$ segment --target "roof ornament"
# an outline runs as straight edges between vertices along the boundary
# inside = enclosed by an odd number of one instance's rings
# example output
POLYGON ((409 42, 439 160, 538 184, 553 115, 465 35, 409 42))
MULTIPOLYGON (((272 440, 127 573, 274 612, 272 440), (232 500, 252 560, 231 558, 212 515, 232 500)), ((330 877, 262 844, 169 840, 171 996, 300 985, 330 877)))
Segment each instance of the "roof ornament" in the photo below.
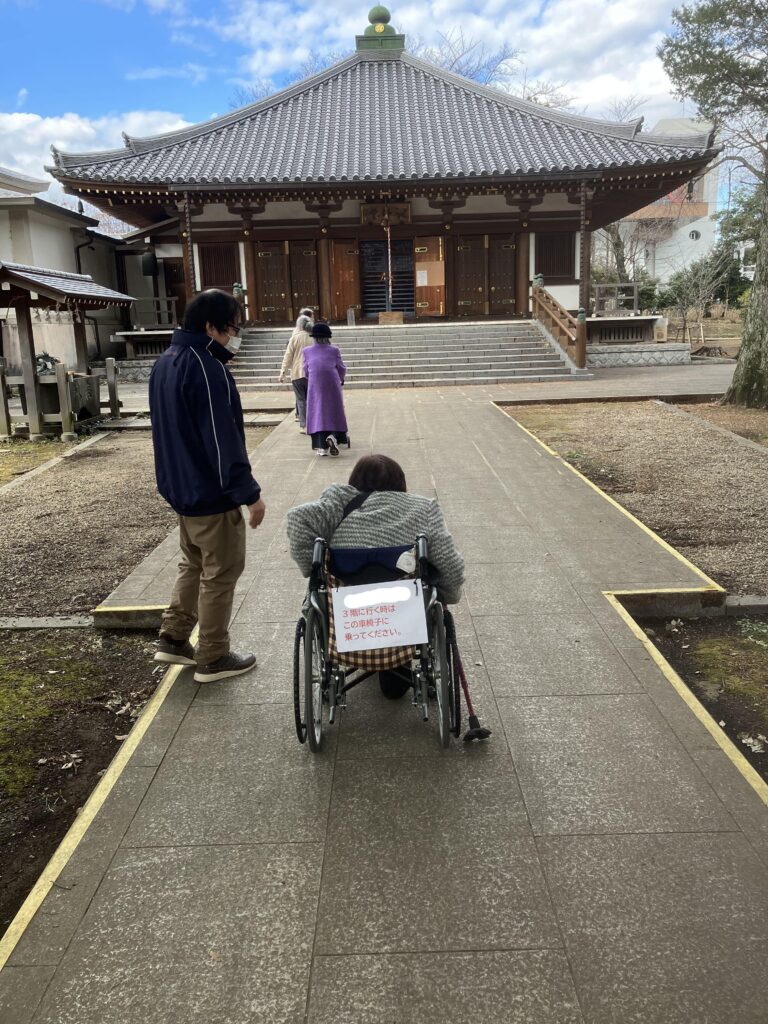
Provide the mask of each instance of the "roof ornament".
POLYGON ((62 165, 61 155, 59 151, 53 143, 50 147, 50 150, 53 157, 54 163, 56 167, 61 167, 62 165))
POLYGON ((368 16, 369 24, 366 28, 364 34, 356 36, 357 50, 403 50, 405 46, 405 36, 398 34, 394 28, 390 25, 391 15, 388 9, 381 5, 376 5, 370 9, 368 16))

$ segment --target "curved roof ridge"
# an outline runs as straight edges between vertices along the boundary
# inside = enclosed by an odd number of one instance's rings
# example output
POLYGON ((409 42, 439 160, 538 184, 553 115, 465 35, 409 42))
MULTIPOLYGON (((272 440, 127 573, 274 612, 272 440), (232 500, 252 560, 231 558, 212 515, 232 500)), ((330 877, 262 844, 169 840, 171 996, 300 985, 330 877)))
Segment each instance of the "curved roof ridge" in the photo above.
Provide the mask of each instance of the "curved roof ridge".
POLYGON ((636 138, 644 119, 640 117, 628 122, 614 122, 572 114, 519 98, 500 89, 481 84, 405 52, 402 57, 403 62, 441 79, 450 85, 464 89, 474 94, 479 94, 492 101, 501 103, 516 111, 537 116, 566 126, 579 128, 626 139, 636 138))
POLYGON ((259 100, 222 115, 170 132, 148 137, 132 137, 122 132, 126 148, 99 152, 77 153, 65 153, 51 147, 58 167, 68 167, 98 157, 103 161, 126 157, 126 149, 133 155, 141 155, 172 145, 183 143, 238 123, 292 98, 317 86, 358 63, 362 55, 365 60, 366 56, 356 53, 336 63, 318 73, 286 87, 259 100))

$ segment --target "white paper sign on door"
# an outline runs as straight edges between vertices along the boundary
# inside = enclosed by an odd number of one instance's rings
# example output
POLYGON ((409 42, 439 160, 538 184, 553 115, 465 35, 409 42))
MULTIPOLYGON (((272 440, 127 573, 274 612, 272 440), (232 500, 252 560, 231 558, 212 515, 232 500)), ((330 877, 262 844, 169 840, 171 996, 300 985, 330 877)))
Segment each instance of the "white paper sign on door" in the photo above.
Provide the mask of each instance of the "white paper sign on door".
POLYGON ((427 642, 428 636, 421 580, 406 579, 399 581, 335 588, 332 595, 338 652, 368 650, 422 644, 427 642))

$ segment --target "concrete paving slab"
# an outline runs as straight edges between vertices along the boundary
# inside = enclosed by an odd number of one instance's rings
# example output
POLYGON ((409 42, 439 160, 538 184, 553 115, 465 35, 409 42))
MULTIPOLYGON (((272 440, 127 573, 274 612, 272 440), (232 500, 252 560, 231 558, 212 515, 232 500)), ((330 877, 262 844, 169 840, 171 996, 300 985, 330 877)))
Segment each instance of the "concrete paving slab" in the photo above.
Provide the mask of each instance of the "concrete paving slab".
POLYGON ((148 728, 142 741, 129 762, 131 767, 149 766, 156 767, 161 763, 173 738, 179 727, 200 686, 192 679, 193 673, 192 668, 182 670, 154 719, 148 728))
POLYGON ((312 949, 315 910, 320 877, 321 847, 311 844, 290 845, 202 846, 192 848, 120 849, 65 956, 64 969, 87 964, 94 970, 122 962, 163 964, 169 968, 210 964, 233 965, 261 957, 302 956, 308 960, 312 949))
POLYGON ((213 954, 209 962, 190 962, 171 965, 149 961, 115 961, 95 967, 88 963, 69 961, 62 967, 33 1024, 114 1024, 126 1022, 133 1024, 295 1024, 303 1019, 310 968, 308 960, 299 956, 254 956, 243 962, 221 963, 213 954))
POLYGON ((331 954, 427 950, 559 947, 560 939, 536 856, 525 811, 509 760, 471 766, 407 759, 395 763, 359 762, 337 772, 331 806, 326 857, 318 918, 317 953, 331 954), (472 879, 473 900, 462 899, 468 878, 472 879))
POLYGON ((758 858, 768 869, 768 815, 765 811, 765 806, 758 795, 751 787, 744 784, 744 778, 733 763, 720 748, 707 748, 702 746, 692 752, 692 759, 727 808, 730 814, 739 827, 758 858))
POLYGON ((515 566, 512 573, 508 565, 489 563, 481 565, 469 565, 466 570, 465 593, 470 611, 473 616, 487 616, 498 615, 503 608, 510 615, 529 613, 533 611, 543 614, 555 613, 562 614, 581 609, 580 599, 556 565, 515 566))
POLYGON ((112 790, 103 809, 81 842, 40 909, 26 929, 11 956, 9 963, 14 966, 57 966, 84 916, 107 868, 154 776, 153 768, 127 768, 112 790))
MULTIPOLYGON (((292 704, 271 705, 266 711, 263 706, 243 705, 208 705, 195 702, 187 713, 172 742, 163 762, 181 770, 229 770, 248 763, 254 766, 266 763, 276 763, 285 766, 307 764, 306 750, 298 744, 294 729, 292 704)), ((329 731, 327 747, 319 756, 309 760, 310 764, 319 765, 325 760, 332 763, 335 745, 335 732, 329 731)))
MULTIPOLYGON (((233 649, 241 652, 252 651, 257 655, 257 668, 245 675, 219 681, 214 685, 204 685, 199 688, 195 700, 198 705, 223 704, 254 704, 265 705, 290 703, 292 699, 293 666, 292 655, 296 622, 266 622, 254 621, 249 615, 246 619, 239 613, 235 618, 230 629, 231 640, 233 649)), ((263 714, 272 714, 269 709, 265 708, 263 714)), ((299 611, 298 607, 294 618, 298 619, 299 611)))
POLYGON ((315 957, 308 1024, 402 1024, 476 1024, 479 1017, 487 1024, 583 1024, 565 955, 553 949, 516 952, 452 953, 432 954, 428 957, 407 955, 315 957))
POLYGON ((626 693, 642 691, 641 684, 590 616, 553 614, 532 619, 524 615, 501 615, 474 618, 475 626, 486 668, 496 697, 541 696, 606 693, 626 693))
POLYGON ((768 973, 765 969, 765 952, 768 939, 767 874, 742 836, 733 834, 712 835, 649 835, 547 838, 537 841, 558 912, 585 1019, 596 1024, 689 1024, 694 1021, 722 1024, 764 1024, 768 1002, 768 973))
POLYGON ((324 842, 334 765, 327 761, 285 765, 255 760, 244 749, 239 763, 215 768, 205 764, 197 768, 171 761, 161 766, 151 791, 140 808, 124 841, 124 846, 158 847, 269 843, 324 842))
POLYGON ((55 971, 55 967, 22 967, 8 966, 0 974, 0 1024, 31 1024, 34 1014, 55 971))
MULTIPOLYGON (((454 759, 470 761, 491 761, 509 756, 497 710, 487 688, 484 692, 479 686, 471 690, 476 710, 484 725, 491 728, 495 740, 491 743, 474 743, 452 742, 447 750, 440 748, 438 740, 437 723, 434 716, 424 723, 419 709, 413 707, 408 696, 399 701, 390 701, 382 697, 375 678, 364 682, 350 692, 347 707, 340 716, 338 739, 338 761, 342 762, 380 758, 396 759, 413 756, 431 759, 444 763, 454 759)), ((483 668, 467 664, 468 683, 473 687, 473 679, 482 674, 483 668)))
POLYGON ((626 832, 675 832, 735 830, 735 823, 647 696, 636 694, 511 699, 499 701, 500 712, 535 833, 539 835, 626 832))

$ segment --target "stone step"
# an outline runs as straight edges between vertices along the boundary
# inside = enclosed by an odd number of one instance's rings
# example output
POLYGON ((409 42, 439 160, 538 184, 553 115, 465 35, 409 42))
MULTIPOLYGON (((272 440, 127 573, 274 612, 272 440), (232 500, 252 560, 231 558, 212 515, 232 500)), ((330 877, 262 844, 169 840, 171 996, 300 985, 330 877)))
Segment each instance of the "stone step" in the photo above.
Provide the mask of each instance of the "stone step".
MULTIPOLYGON (((493 385, 517 383, 526 383, 547 380, 565 381, 574 379, 572 375, 557 368, 526 372, 522 374, 496 374, 485 376, 472 376, 449 378, 434 378, 427 382, 402 379, 395 381, 354 380, 345 385, 345 389, 384 388, 419 387, 443 387, 493 385)), ((238 389, 242 392, 272 392, 286 389, 284 385, 270 384, 244 384, 238 384, 238 389)))
MULTIPOLYGON (((515 370, 528 367, 551 366, 562 367, 562 362, 554 356, 550 358, 544 358, 512 361, 486 362, 471 365, 449 363, 429 365, 418 364, 404 368, 385 364, 370 364, 348 367, 350 377, 374 377, 385 375, 393 377, 426 378, 433 376, 460 373, 464 375, 485 372, 515 370)), ((234 374, 236 381, 270 380, 276 377, 275 371, 240 371, 234 374)))
MULTIPOLYGON (((372 363, 405 366, 411 365, 416 362, 425 363, 455 362, 460 363, 475 363, 513 359, 537 358, 549 355, 559 359, 558 354, 551 348, 542 346, 516 350, 493 350, 474 353, 468 353, 464 350, 455 352, 415 352, 408 355, 387 352, 375 353, 343 352, 344 360, 348 365, 357 365, 368 362, 372 363)), ((267 356, 259 357, 242 357, 238 355, 233 371, 244 369, 279 369, 283 360, 267 356)))
MULTIPOLYGON (((546 341, 539 339, 518 339, 514 341, 496 342, 486 342, 482 344, 450 343, 442 345, 387 345, 349 344, 340 347, 343 354, 368 353, 372 355, 419 353, 442 353, 465 352, 473 355, 487 351, 543 350, 551 347, 546 341)), ((241 346, 237 358, 282 358, 286 347, 285 346, 251 347, 241 346)))

